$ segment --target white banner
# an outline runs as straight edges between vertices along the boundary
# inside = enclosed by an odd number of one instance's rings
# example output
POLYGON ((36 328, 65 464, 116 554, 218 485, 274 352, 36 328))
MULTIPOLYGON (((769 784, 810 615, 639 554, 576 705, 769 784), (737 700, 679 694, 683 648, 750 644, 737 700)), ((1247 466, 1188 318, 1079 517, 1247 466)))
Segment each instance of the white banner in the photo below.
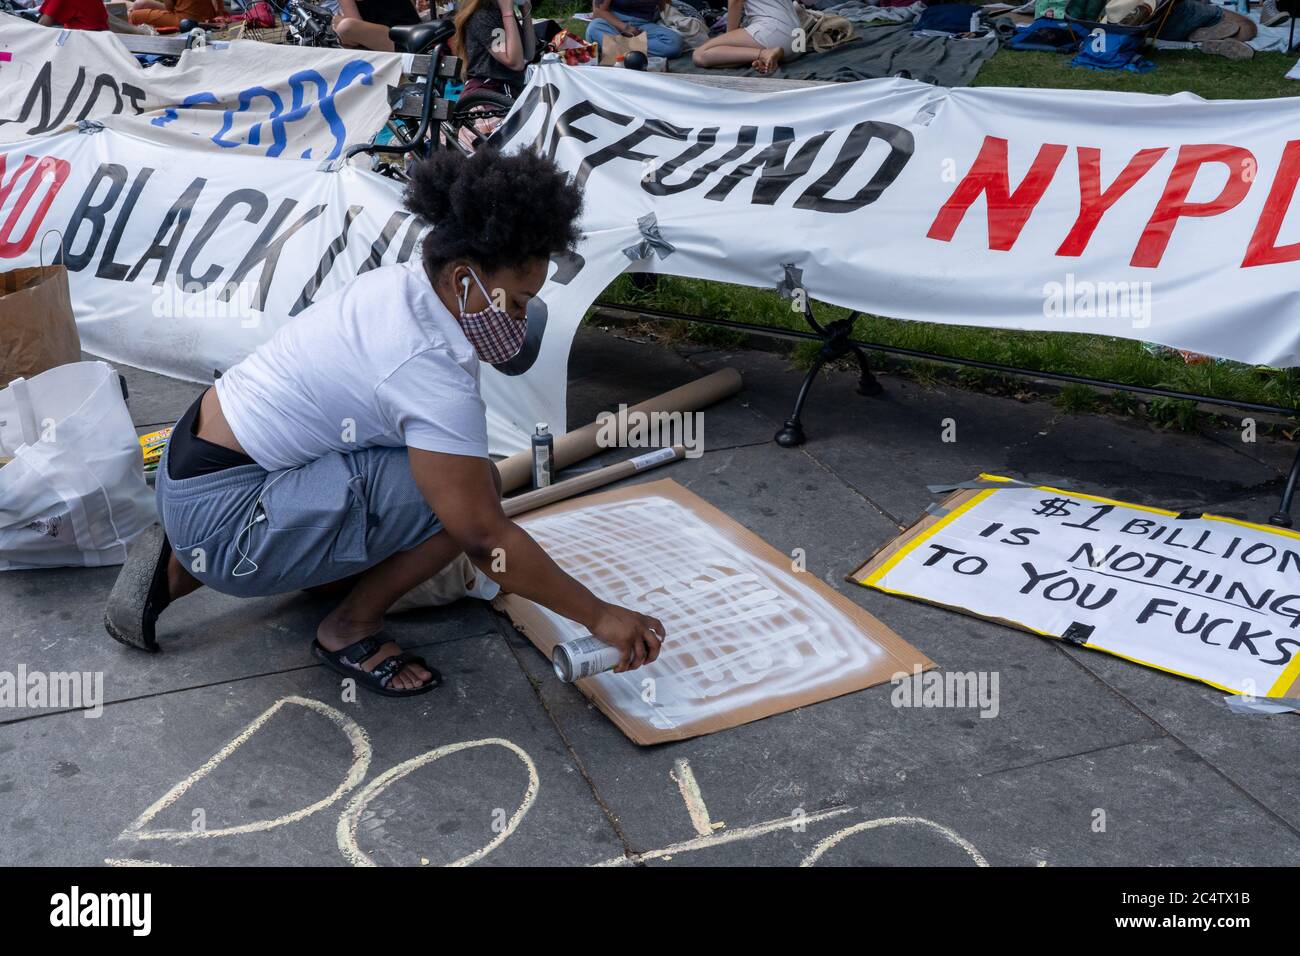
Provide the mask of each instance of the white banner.
MULTIPOLYGON (((569 349, 583 313, 616 276, 630 268, 783 289, 797 307, 803 295, 905 319, 1047 331, 1089 332, 1146 340, 1254 363, 1300 365, 1300 324, 1290 310, 1300 257, 1300 224, 1289 207, 1300 172, 1300 138, 1288 140, 1300 101, 1205 102, 1193 97, 987 89, 950 91, 904 80, 879 80, 762 94, 717 89, 649 73, 543 65, 498 135, 507 150, 538 145, 574 174, 587 193, 578 254, 555 261, 534 309, 523 354, 483 378, 492 451, 504 454, 526 449, 533 422, 564 423, 569 349)), ((401 210, 398 184, 359 170, 328 171, 300 154, 333 155, 341 142, 322 119, 256 123, 227 107, 109 117, 102 133, 69 132, 0 147, 0 268, 38 264, 37 235, 53 227, 66 235, 74 307, 87 349, 106 357, 198 381, 230 366, 309 304, 377 263, 410 258, 422 225, 401 210), (176 286, 212 275, 239 287, 245 311, 223 319, 176 286), (214 149, 213 135, 246 143, 242 148, 214 149), (320 146, 294 138, 313 128, 320 146)), ((307 53, 319 64, 344 53, 276 47, 276 70, 286 74, 280 57, 307 53)), ((527 205, 530 185, 520 182, 516 201, 527 205)))
POLYGON ((609 251, 633 247, 642 237, 637 220, 651 214, 664 245, 651 244, 641 269, 774 288, 881 315, 921 321, 1042 331, 1084 332, 1151 341, 1251 363, 1300 366, 1300 321, 1293 308, 1300 277, 1300 215, 1291 206, 1300 168, 1300 98, 1208 102, 1191 95, 1164 96, 1055 90, 945 89, 894 78, 761 94, 713 88, 655 74, 553 66, 542 66, 503 131, 509 149, 536 144, 577 175, 587 188, 584 255, 602 260, 595 274, 575 279, 596 295, 616 270, 609 251))
MULTIPOLYGON (((1068 641, 1251 697, 1290 697, 1300 671, 1300 533, 1211 515, 1185 514, 1047 487, 997 486, 961 492, 934 516, 927 516, 852 575, 858 583, 893 594, 916 598, 1068 641)), ((1007 480, 983 475, 990 485, 1007 480)))
MULTIPOLYGON (((225 371, 318 299, 335 292, 364 271, 416 257, 428 225, 402 208, 400 183, 356 167, 158 147, 156 141, 131 135, 108 124, 0 146, 0 270, 55 261, 62 245, 82 347, 98 356, 193 381, 212 381, 214 371, 225 371)), ((565 371, 571 339, 586 305, 557 282, 553 301, 567 318, 549 335, 545 294, 530 306, 529 338, 521 354, 496 370, 486 367, 482 376, 491 451, 505 455, 527 447, 535 421, 565 421, 565 371)))
POLYGON ((43 27, 0 13, 0 142, 18 142, 80 122, 122 116, 119 127, 174 145, 265 156, 333 160, 350 144, 367 141, 389 116, 387 87, 401 81, 401 54, 270 45, 249 40, 216 43, 184 52, 175 66, 142 66, 115 34, 43 27))

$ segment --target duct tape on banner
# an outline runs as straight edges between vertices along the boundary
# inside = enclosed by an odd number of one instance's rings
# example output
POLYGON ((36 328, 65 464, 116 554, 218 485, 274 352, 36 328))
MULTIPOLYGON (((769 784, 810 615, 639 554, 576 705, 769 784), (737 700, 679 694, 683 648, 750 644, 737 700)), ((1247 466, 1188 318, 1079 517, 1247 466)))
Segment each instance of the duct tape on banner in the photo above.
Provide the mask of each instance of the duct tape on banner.
POLYGON ((796 293, 801 293, 803 289, 802 269, 792 263, 782 263, 784 275, 782 279, 776 286, 776 290, 781 299, 792 300, 796 293))
POLYGON ((623 253, 632 261, 639 261, 656 256, 662 260, 675 251, 675 247, 664 239, 660 233, 657 223, 657 217, 653 212, 638 218, 637 223, 642 236, 640 241, 624 249, 623 253))
POLYGON ((1244 696, 1232 696, 1225 698, 1225 704, 1234 714, 1243 715, 1267 715, 1285 713, 1300 710, 1300 699, 1292 698, 1261 698, 1242 695, 1244 696))

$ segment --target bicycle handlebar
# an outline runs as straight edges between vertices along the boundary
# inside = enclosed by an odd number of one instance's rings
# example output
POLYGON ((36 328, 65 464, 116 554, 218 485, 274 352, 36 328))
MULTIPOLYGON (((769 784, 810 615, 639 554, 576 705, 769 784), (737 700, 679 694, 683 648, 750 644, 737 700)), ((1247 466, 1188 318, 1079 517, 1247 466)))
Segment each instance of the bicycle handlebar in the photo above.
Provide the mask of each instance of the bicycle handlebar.
POLYGON ((347 149, 343 156, 345 163, 357 154, 364 153, 383 152, 402 154, 412 151, 423 141, 428 132, 431 123, 437 73, 445 44, 439 43, 431 50, 426 78, 420 125, 408 144, 397 146, 371 143, 357 144, 347 149))

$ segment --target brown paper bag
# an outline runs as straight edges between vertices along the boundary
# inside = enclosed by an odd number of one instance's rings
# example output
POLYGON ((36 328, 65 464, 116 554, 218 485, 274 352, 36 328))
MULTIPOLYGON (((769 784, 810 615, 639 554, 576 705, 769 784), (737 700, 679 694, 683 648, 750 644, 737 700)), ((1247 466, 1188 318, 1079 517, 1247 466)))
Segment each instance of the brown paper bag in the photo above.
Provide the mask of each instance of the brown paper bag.
POLYGON ((602 37, 600 43, 600 65, 612 65, 616 63, 619 57, 634 51, 638 51, 644 54, 648 54, 648 45, 647 36, 644 31, 633 37, 625 37, 619 34, 602 37))
POLYGON ((60 265, 14 269, 0 274, 0 389, 17 377, 31 378, 41 372, 60 365, 81 361, 81 347, 72 309, 66 268, 60 265))

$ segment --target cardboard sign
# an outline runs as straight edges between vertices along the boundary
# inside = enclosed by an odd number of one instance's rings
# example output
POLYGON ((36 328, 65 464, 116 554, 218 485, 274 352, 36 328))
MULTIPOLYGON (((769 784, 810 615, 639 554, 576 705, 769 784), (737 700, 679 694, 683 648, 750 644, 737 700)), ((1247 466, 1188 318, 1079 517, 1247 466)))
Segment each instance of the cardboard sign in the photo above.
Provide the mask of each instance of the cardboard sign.
POLYGON ((1180 513, 1042 486, 1034 487, 983 474, 977 487, 961 489, 855 570, 849 579, 878 590, 916 599, 1111 654, 1232 692, 1261 697, 1290 697, 1300 671, 1300 533, 1213 515, 1180 513))
MULTIPOLYGON (((885 682, 896 674, 935 666, 885 625, 809 573, 795 571, 789 558, 672 480, 662 480, 563 502, 527 515, 518 521, 558 564, 603 599, 659 618, 668 636, 657 662, 626 673, 602 673, 576 684, 634 743, 647 745, 710 733, 885 682)), ((587 634, 580 626, 526 599, 510 594, 495 603, 548 659, 555 645, 587 634)))

